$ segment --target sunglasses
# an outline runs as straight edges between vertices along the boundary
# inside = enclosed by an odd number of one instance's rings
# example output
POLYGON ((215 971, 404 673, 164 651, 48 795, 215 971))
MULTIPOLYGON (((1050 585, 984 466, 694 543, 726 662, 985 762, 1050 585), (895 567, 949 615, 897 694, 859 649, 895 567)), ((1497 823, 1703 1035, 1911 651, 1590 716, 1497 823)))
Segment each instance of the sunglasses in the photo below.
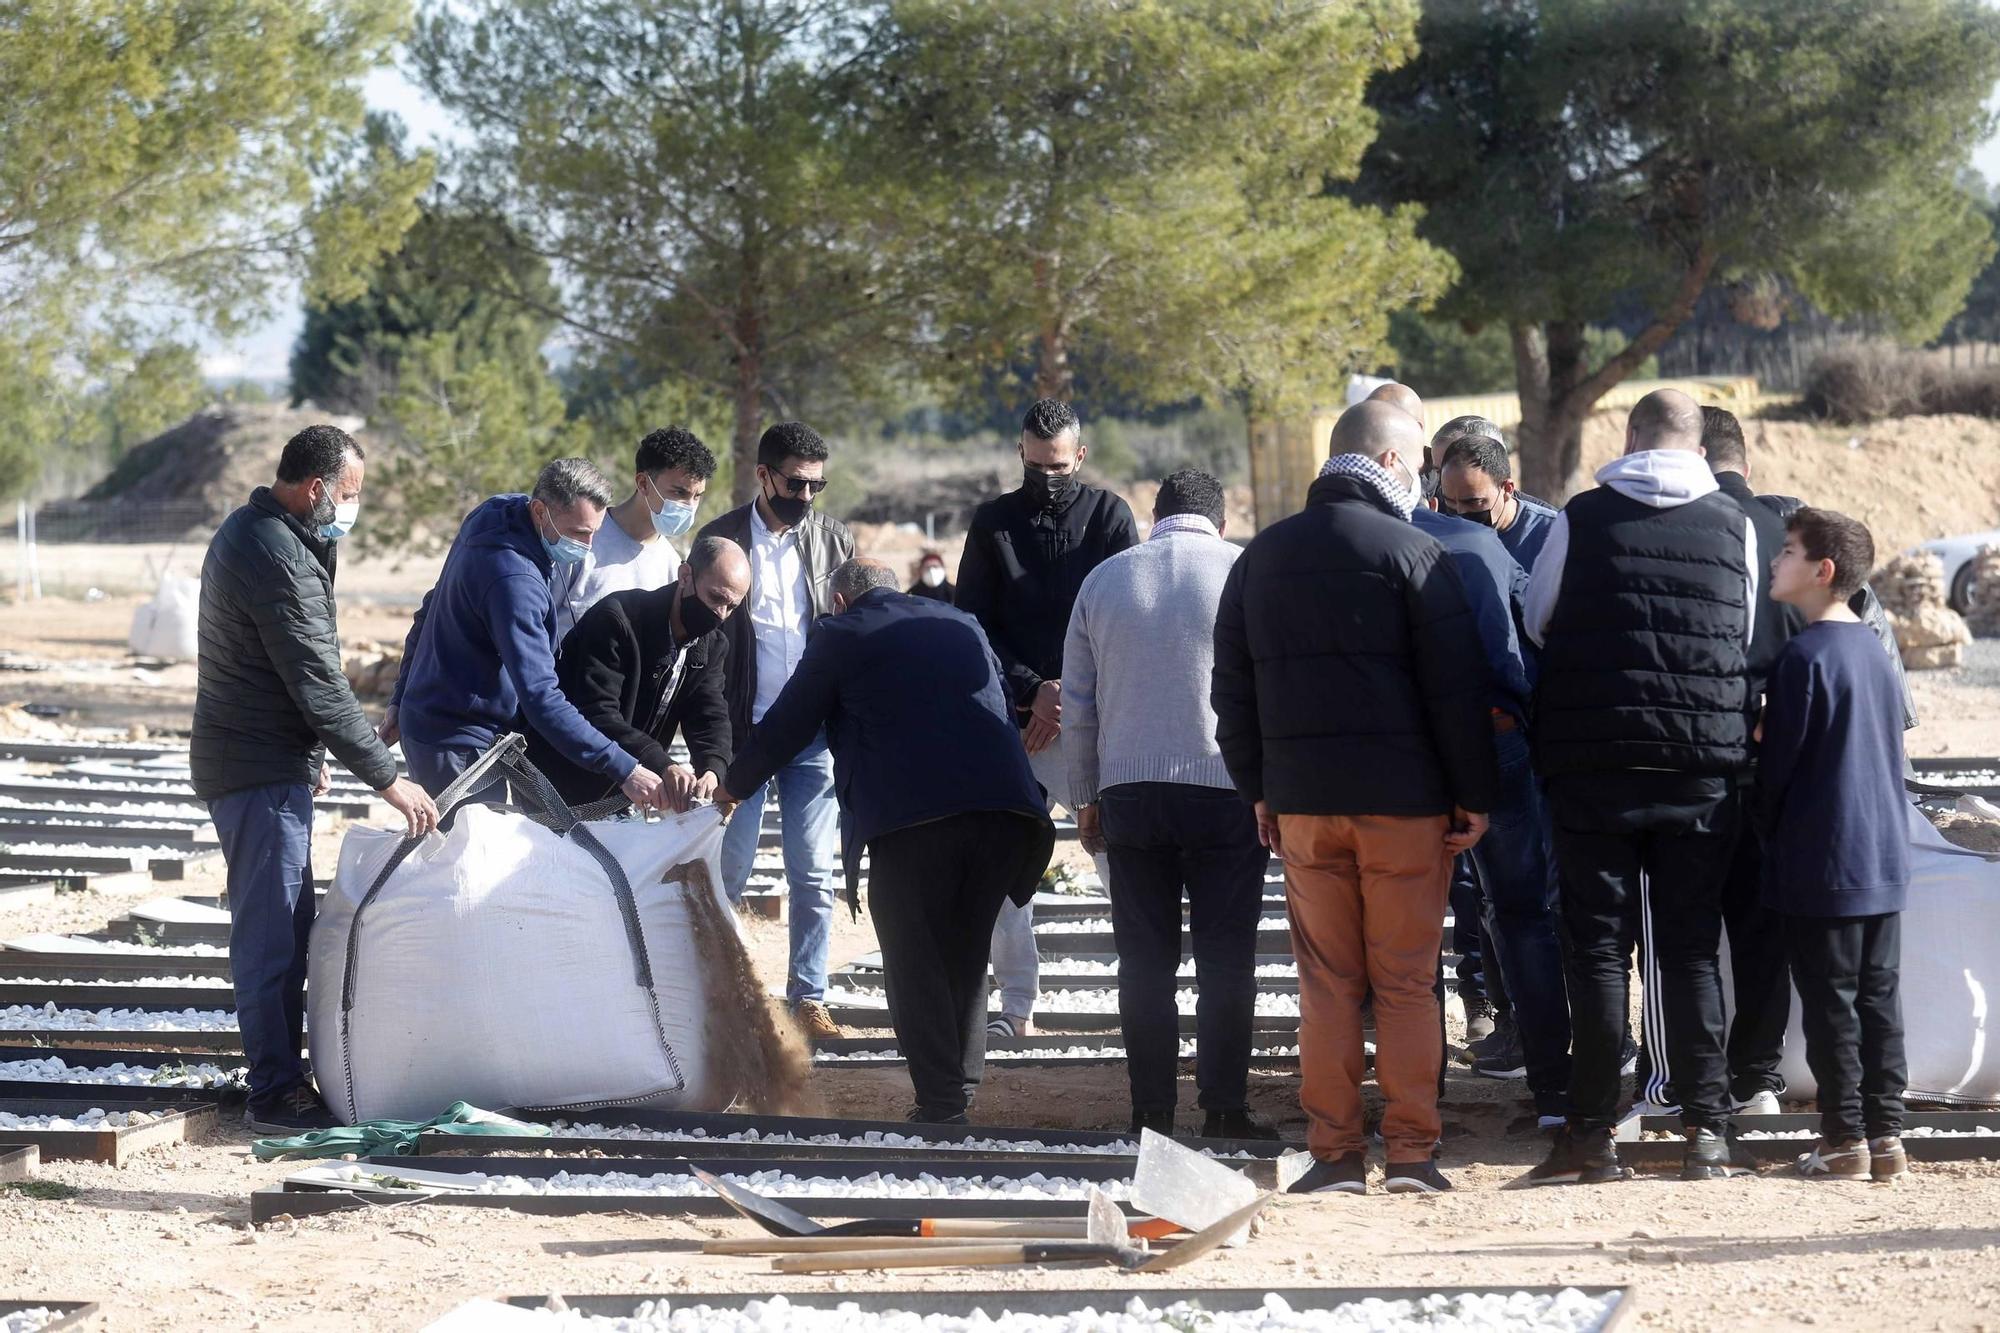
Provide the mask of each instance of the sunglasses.
POLYGON ((794 497, 802 495, 813 496, 824 490, 828 484, 827 479, 813 479, 794 477, 780 472, 772 471, 771 476, 785 492, 794 497))

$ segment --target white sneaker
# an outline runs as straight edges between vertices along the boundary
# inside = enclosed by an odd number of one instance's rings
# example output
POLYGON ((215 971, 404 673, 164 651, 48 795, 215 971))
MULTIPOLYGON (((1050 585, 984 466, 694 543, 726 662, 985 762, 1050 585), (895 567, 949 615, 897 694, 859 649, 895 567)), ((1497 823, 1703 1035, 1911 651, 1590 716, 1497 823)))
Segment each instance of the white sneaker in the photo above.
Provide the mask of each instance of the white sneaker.
POLYGON ((1769 1090, 1762 1090, 1746 1100, 1736 1103, 1734 1109, 1737 1115, 1749 1117, 1762 1116, 1773 1116, 1783 1114, 1783 1109, 1775 1093, 1769 1090))

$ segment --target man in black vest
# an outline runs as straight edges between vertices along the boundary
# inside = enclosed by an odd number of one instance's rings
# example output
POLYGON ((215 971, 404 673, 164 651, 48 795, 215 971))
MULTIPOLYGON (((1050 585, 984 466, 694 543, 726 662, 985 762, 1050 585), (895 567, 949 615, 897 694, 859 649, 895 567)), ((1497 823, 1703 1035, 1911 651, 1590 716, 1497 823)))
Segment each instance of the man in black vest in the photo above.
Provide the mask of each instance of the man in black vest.
MULTIPOLYGON (((1776 1098, 1786 1087, 1778 1072, 1790 1011, 1790 985, 1780 918, 1762 903, 1763 838, 1746 819, 1724 888, 1723 911, 1730 946, 1733 1007, 1726 1048, 1733 1108, 1751 1114, 1778 1114, 1782 1109, 1776 1098)), ((1772 558, 1784 546, 1786 527, 1777 512, 1754 494, 1749 481, 1750 465, 1742 428, 1734 414, 1720 407, 1703 407, 1703 452, 1722 494, 1735 501, 1753 524, 1762 558, 1772 558)), ((1797 608, 1771 600, 1766 578, 1755 607, 1756 624, 1748 661, 1749 699, 1753 714, 1760 710, 1766 679, 1785 644, 1804 624, 1797 608)), ((1747 815, 1755 768, 1744 773, 1738 793, 1747 815)))
POLYGON ((1700 452, 1702 421, 1699 406, 1684 393, 1661 389, 1640 400, 1629 416, 1625 456, 1597 472, 1598 487, 1572 499, 1548 536, 1524 603, 1525 629, 1542 644, 1536 702, 1536 755, 1548 786, 1565 919, 1569 927, 1573 1050, 1570 1117, 1548 1158, 1519 1184, 1595 1183, 1623 1177, 1611 1135, 1621 1107, 1620 1048, 1627 1013, 1630 953, 1643 930, 1661 974, 1661 1011, 1686 1133, 1682 1178, 1696 1180, 1739 1174, 1726 1143, 1730 1109, 1718 962, 1722 892, 1739 825, 1733 783, 1749 763, 1748 664, 1760 565, 1754 528, 1734 501, 1721 494, 1700 452))

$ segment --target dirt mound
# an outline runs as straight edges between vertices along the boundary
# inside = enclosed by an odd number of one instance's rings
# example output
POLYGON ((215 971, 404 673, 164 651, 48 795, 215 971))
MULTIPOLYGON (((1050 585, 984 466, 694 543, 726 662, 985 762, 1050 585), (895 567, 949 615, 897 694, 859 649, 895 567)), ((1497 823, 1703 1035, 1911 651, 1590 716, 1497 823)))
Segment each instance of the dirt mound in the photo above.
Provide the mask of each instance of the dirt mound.
MULTIPOLYGON (((1879 562, 1923 540, 2000 527, 2000 421, 1968 416, 1942 415, 1897 418, 1855 427, 1800 421, 1747 418, 1742 422, 1752 465, 1751 482, 1757 492, 1797 495, 1808 503, 1842 512, 1867 523, 1874 537, 1879 562)), ((1595 414, 1585 425, 1583 459, 1586 475, 1622 453, 1625 412, 1608 411, 1595 414)))
POLYGON ((323 412, 294 410, 279 404, 212 404, 183 423, 130 450, 107 477, 78 500, 50 503, 37 516, 42 540, 158 541, 206 531, 246 500, 252 490, 271 481, 286 440, 306 426, 330 422, 358 433, 359 419, 330 417, 323 412))

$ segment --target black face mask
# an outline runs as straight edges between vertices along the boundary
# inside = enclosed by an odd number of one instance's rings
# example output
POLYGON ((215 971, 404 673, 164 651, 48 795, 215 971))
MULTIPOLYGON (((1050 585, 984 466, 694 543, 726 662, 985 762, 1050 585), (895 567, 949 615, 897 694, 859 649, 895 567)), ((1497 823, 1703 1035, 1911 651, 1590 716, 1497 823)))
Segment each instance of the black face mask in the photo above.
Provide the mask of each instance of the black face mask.
POLYGON ((677 592, 677 606, 687 642, 701 637, 717 627, 723 618, 683 585, 677 592))
POLYGON ((1024 463, 1024 492, 1043 509, 1058 509, 1073 496, 1079 484, 1076 474, 1050 474, 1024 463))
POLYGON ((1483 509, 1462 511, 1453 511, 1456 517, 1488 527, 1494 527, 1496 522, 1495 512, 1491 507, 1483 509))
POLYGON ((788 527, 796 525, 806 517, 812 507, 812 500, 807 497, 786 495, 780 491, 767 496, 767 502, 775 516, 788 527))

